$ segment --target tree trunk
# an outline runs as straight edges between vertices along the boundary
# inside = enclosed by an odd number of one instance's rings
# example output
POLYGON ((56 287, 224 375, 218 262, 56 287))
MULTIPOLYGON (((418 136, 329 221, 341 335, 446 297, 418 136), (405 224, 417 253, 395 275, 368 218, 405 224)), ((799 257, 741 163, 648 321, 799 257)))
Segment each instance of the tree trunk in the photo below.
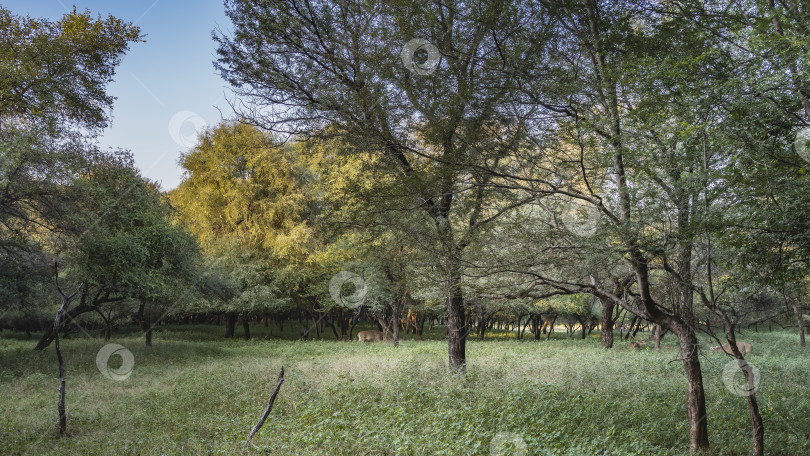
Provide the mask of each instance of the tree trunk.
POLYGON ((242 323, 244 331, 244 336, 245 340, 250 340, 251 337, 250 332, 249 319, 245 317, 242 318, 242 323))
POLYGON ((662 326, 658 324, 654 324, 652 328, 652 334, 654 342, 654 347, 656 351, 660 350, 660 343, 663 336, 665 335, 666 331, 662 326))
POLYGON ((55 351, 57 356, 59 377, 59 397, 57 406, 59 417, 59 431, 62 436, 66 435, 66 411, 65 400, 66 390, 65 369, 64 360, 62 355, 58 331, 62 323, 62 317, 64 313, 69 308, 71 299, 81 290, 83 285, 80 285, 76 292, 70 295, 65 294, 59 286, 58 277, 58 267, 56 263, 54 265, 54 272, 56 279, 56 286, 62 298, 61 304, 57 311, 53 322, 53 326, 55 331, 54 337, 55 351))
POLYGON ((792 305, 794 312, 794 314, 797 320, 800 342, 801 347, 806 347, 805 336, 805 328, 803 318, 803 310, 799 300, 797 299, 792 299, 792 305))
POLYGON ((225 338, 233 338, 235 333, 235 328, 237 321, 237 314, 233 313, 230 313, 226 315, 225 327, 226 325, 225 332, 225 338))
POLYGON ((104 341, 106 342, 110 340, 112 328, 112 323, 111 318, 108 318, 100 309, 95 309, 102 319, 104 323, 104 328, 103 332, 104 336, 104 341))
POLYGON ((66 386, 64 361, 62 356, 58 333, 55 336, 55 351, 57 355, 59 378, 59 386, 58 390, 59 394, 58 404, 59 428, 60 435, 66 435, 66 411, 65 400, 66 386))
POLYGON ((683 327, 678 335, 681 356, 683 361, 688 386, 687 399, 687 409, 690 443, 690 451, 696 452, 709 447, 705 396, 698 350, 699 346, 697 338, 693 331, 683 327))
POLYGON ((353 331, 355 327, 358 323, 358 321, 354 319, 352 319, 348 331, 348 340, 352 340, 353 338, 353 331))
POLYGON ((447 310, 449 333, 448 347, 449 357, 449 366, 452 371, 459 371, 464 370, 466 362, 466 324, 464 301, 461 286, 461 275, 458 265, 453 265, 453 269, 450 279, 450 295, 448 299, 447 310))
POLYGON ((631 336, 632 331, 636 325, 636 322, 640 319, 636 316, 633 316, 633 317, 628 328, 627 329, 626 333, 624 335, 624 339, 626 340, 630 338, 631 336))
POLYGON ((600 301, 602 305, 601 322, 601 348, 612 348, 614 343, 613 332, 614 321, 613 314, 615 304, 612 300, 600 297, 600 301))
POLYGON ((400 316, 400 311, 402 303, 402 298, 397 297, 394 302, 392 319, 393 325, 393 332, 392 336, 393 340, 393 346, 397 347, 399 346, 400 316))
MULTIPOLYGON (((44 331, 34 350, 42 350, 48 347, 53 341, 55 337, 55 328, 52 321, 50 322, 44 331)), ((92 311, 95 307, 91 306, 84 306, 80 305, 70 311, 66 312, 67 320, 63 318, 63 321, 72 320, 84 313, 92 311)))
POLYGON ((141 328, 144 332, 146 345, 148 347, 152 347, 152 328, 150 324, 148 315, 146 311, 146 306, 145 302, 141 302, 138 313, 141 328))
POLYGON ((323 316, 327 316, 325 315, 330 314, 334 311, 328 311, 330 312, 325 312, 322 317, 327 327, 328 325, 333 332, 334 337, 335 335, 335 340, 341 340, 341 336, 339 335, 335 325, 330 319, 324 318, 323 317, 323 316))
POLYGON ((348 319, 343 308, 339 308, 338 314, 339 322, 340 336, 340 340, 345 340, 347 336, 349 322, 350 316, 348 319))
POLYGON ((60 435, 66 435, 66 414, 65 397, 66 391, 65 368, 64 361, 62 355, 58 330, 61 324, 61 318, 63 313, 69 305, 70 298, 63 294, 62 303, 56 314, 54 325, 56 329, 54 339, 55 350, 58 362, 59 384, 58 390, 59 394, 58 404, 59 428, 60 435))
POLYGON ((531 330, 534 336, 534 340, 539 340, 542 333, 541 332, 542 315, 535 315, 531 317, 532 324, 531 325, 532 329, 531 330))
MULTIPOLYGON (((755 394, 751 394, 747 396, 747 400, 749 407, 749 413, 752 423, 752 429, 753 451, 754 456, 764 456, 764 427, 761 415, 759 411, 758 405, 755 394)), ((743 369, 746 385, 750 385, 753 384, 753 375, 749 370, 743 369)))

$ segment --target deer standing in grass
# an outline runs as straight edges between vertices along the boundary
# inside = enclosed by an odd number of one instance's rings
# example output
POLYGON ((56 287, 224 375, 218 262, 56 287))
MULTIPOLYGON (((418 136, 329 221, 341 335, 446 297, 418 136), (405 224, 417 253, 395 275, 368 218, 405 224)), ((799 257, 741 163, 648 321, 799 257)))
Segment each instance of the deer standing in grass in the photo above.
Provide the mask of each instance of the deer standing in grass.
POLYGON ((367 330, 365 331, 361 331, 357 333, 358 337, 358 341, 365 342, 372 342, 381 341, 385 339, 383 333, 377 330, 367 330))
MULTIPOLYGON (((746 342, 738 341, 736 343, 737 347, 742 354, 747 354, 752 352, 752 345, 746 342)), ((714 346, 709 349, 712 351, 716 351, 721 350, 728 354, 732 354, 729 343, 727 343, 722 346, 714 346)))

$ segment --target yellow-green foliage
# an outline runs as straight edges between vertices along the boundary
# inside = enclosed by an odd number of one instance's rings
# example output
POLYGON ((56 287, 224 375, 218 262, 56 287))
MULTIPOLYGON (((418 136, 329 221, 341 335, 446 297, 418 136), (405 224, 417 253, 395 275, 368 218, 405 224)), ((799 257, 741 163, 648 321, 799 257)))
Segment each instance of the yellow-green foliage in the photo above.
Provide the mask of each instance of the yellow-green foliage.
POLYGON ((171 194, 171 200, 180 210, 180 219, 200 240, 204 248, 210 248, 218 237, 230 237, 236 239, 240 246, 258 248, 288 259, 306 257, 310 231, 303 218, 307 203, 307 193, 303 191, 305 174, 298 164, 295 147, 275 144, 273 138, 250 125, 235 122, 221 124, 202 134, 196 147, 182 156, 180 163, 186 171, 185 179, 171 194))

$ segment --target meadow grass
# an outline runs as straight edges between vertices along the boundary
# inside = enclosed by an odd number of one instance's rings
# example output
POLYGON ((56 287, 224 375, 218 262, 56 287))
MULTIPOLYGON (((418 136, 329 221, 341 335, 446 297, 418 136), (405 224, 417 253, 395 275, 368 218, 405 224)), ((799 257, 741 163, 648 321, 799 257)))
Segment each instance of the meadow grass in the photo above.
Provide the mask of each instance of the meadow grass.
MULTIPOLYGON (((1 454, 194 454, 479 455, 502 454, 562 455, 687 455, 684 371, 675 351, 630 350, 620 341, 614 350, 600 350, 597 332, 584 340, 559 334, 548 341, 518 341, 501 335, 487 341, 469 341, 467 375, 448 374, 446 341, 406 339, 398 349, 383 343, 288 340, 270 337, 270 329, 255 325, 253 340, 222 340, 222 328, 210 326, 166 326, 154 334, 154 347, 147 348, 136 330, 111 339, 133 353, 135 366, 127 380, 106 379, 95 365, 103 340, 76 336, 63 341, 67 370, 67 405, 69 438, 59 438, 56 425, 57 369, 53 346, 41 352, 32 351, 35 340, 7 331, 0 334, 0 448, 1 454), (244 440, 264 408, 282 365, 287 376, 268 422, 247 447, 244 440)), ((766 427, 766 453, 777 455, 810 455, 810 363, 795 334, 781 332, 747 333, 741 339, 752 342, 755 350, 747 359, 760 370, 761 382, 757 395, 766 427)), ((745 399, 730 392, 723 383, 723 368, 731 360, 721 353, 707 353, 701 358, 708 402, 710 439, 713 455, 750 455, 750 423, 745 399)), ((116 369, 122 360, 115 355, 109 365, 116 369)), ((425 338, 441 338, 438 329, 425 338)), ((663 345, 675 345, 670 334, 663 345)), ((741 373, 733 378, 741 384, 741 373)))

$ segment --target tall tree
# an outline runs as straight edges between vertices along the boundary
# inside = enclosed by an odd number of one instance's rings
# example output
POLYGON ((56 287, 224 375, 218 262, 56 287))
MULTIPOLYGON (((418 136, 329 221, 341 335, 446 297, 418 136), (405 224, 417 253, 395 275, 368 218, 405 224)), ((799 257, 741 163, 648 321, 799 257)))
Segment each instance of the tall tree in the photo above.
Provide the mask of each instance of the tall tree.
POLYGON ((293 146, 276 144, 273 137, 248 124, 237 122, 227 122, 216 126, 201 135, 197 146, 182 156, 180 163, 186 171, 184 180, 171 194, 172 203, 180 209, 178 218, 201 242, 209 266, 226 274, 234 287, 234 294, 227 299, 214 299, 207 311, 226 314, 226 336, 231 338, 237 317, 241 315, 246 326, 248 318, 269 313, 278 313, 289 308, 297 301, 306 299, 306 290, 311 271, 310 258, 311 230, 304 216, 311 210, 306 184, 309 178, 307 169, 297 156, 297 149, 293 146))
POLYGON ((545 66, 555 69, 545 79, 536 78, 534 72, 523 75, 526 102, 540 106, 558 127, 546 127, 547 116, 537 116, 539 153, 522 157, 528 169, 572 170, 574 174, 557 179, 541 174, 535 180, 514 173, 511 180, 533 194, 547 197, 546 208, 560 197, 593 208, 599 221, 599 236, 584 236, 572 227, 576 249, 559 250, 559 236, 552 236, 549 243, 537 247, 560 252, 560 261, 578 261, 590 249, 596 254, 624 261, 624 270, 612 275, 593 269, 566 275, 532 273, 545 286, 592 293, 600 298, 604 309, 615 305, 673 332, 679 339, 680 352, 689 386, 686 400, 691 451, 708 447, 708 427, 694 305, 695 292, 704 278, 694 270, 697 246, 707 228, 706 219, 721 206, 716 202, 724 187, 716 172, 729 163, 730 149, 705 139, 716 132, 712 126, 727 115, 716 106, 724 100, 724 85, 732 73, 732 55, 716 36, 693 26, 690 16, 675 5, 657 5, 651 2, 626 2, 549 0, 541 2, 553 18, 556 48, 545 66), (676 299, 670 306, 655 289, 664 284, 674 284, 676 299), (574 155, 564 153, 565 149, 576 151, 574 155))
POLYGON ((0 178, 4 191, 0 193, 0 248, 9 246, 37 227, 53 228, 61 215, 67 212, 59 186, 86 172, 98 152, 87 145, 87 140, 107 125, 113 97, 106 93, 106 86, 112 79, 116 67, 131 43, 141 41, 139 29, 131 24, 110 16, 106 18, 92 18, 90 12, 78 13, 75 9, 56 22, 13 15, 8 9, 0 8, 0 92, 0 178))
POLYGON ((386 166, 395 168, 404 208, 419 209, 430 221, 446 292, 449 327, 449 366, 455 370, 463 368, 466 357, 465 303, 462 288, 463 268, 461 257, 478 230, 508 210, 510 203, 494 206, 489 175, 478 172, 486 166, 505 167, 504 157, 522 137, 521 125, 513 122, 511 96, 515 88, 507 68, 534 61, 540 53, 531 39, 542 29, 526 26, 535 19, 531 2, 419 2, 379 3, 284 0, 265 2, 239 0, 227 2, 227 13, 234 25, 233 35, 215 37, 219 43, 217 67, 246 103, 244 115, 267 128, 316 138, 338 134, 359 153, 370 152, 385 157, 386 166))

